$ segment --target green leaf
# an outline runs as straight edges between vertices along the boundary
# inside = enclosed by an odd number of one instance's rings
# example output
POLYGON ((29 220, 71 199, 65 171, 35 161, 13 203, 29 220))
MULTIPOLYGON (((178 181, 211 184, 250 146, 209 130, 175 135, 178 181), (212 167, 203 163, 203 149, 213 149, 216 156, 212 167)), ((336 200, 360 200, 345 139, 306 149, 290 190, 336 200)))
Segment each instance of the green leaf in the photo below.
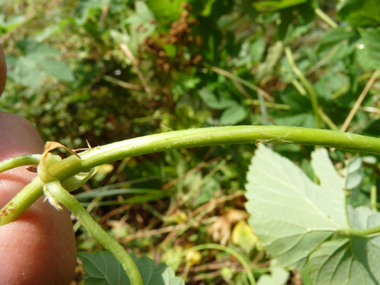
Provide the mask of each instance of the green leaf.
MULTIPOLYGON (((119 284, 123 281, 123 284, 130 284, 129 279, 121 265, 118 262, 110 253, 106 252, 97 252, 92 254, 84 252, 78 252, 78 257, 83 263, 83 268, 85 272, 84 279, 87 284, 105 284, 119 284)), ((135 260, 134 256, 131 257, 135 260)))
POLYGON ((211 14, 212 8, 213 3, 214 5, 215 0, 208 0, 206 3, 204 10, 202 12, 202 16, 207 17, 211 14))
POLYGON ((136 56, 138 52, 138 46, 143 43, 145 39, 155 31, 156 27, 154 15, 145 2, 141 1, 135 1, 135 13, 128 17, 125 21, 126 24, 129 24, 130 41, 128 45, 132 53, 136 56))
POLYGON ((363 177, 364 172, 362 164, 362 160, 360 156, 357 155, 349 160, 345 175, 346 177, 345 188, 349 190, 353 189, 361 184, 363 177))
MULTIPOLYGON (((344 42, 337 44, 335 52, 333 54, 330 59, 332 61, 337 61, 344 60, 351 57, 352 55, 355 51, 356 47, 355 42, 351 43, 349 40, 348 42, 344 41, 344 42)), ((349 67, 352 68, 352 66, 349 67)))
POLYGON ((345 86, 349 84, 347 79, 338 73, 338 74, 330 72, 327 71, 314 85, 314 87, 316 91, 321 98, 325 98, 327 100, 331 100, 332 96, 333 93, 341 89, 345 86))
POLYGON ((1 14, 0 17, 0 29, 2 29, 6 31, 6 32, 10 32, 15 29, 19 26, 24 22, 26 17, 21 15, 19 16, 10 16, 8 21, 5 20, 5 14, 1 14))
POLYGON ((210 88, 205 87, 198 91, 198 93, 205 104, 209 107, 215 109, 225 109, 236 103, 235 101, 223 97, 219 100, 209 89, 210 88))
MULTIPOLYGON (((103 285, 117 285, 121 284, 130 285, 129 279, 121 265, 118 262, 115 257, 108 252, 99 252, 93 253, 79 252, 78 257, 83 263, 83 267, 85 272, 84 279, 86 285, 92 284, 103 285)), ((135 255, 131 255, 138 268, 143 280, 144 285, 148 285, 152 284, 157 285, 184 285, 183 279, 175 277, 174 273, 167 265, 163 264, 156 265, 154 261, 144 256, 137 259, 135 255)))
POLYGON ((358 36, 358 33, 350 26, 346 26, 348 27, 339 27, 332 29, 329 30, 324 36, 319 43, 319 49, 320 51, 331 48, 333 46, 345 40, 349 40, 354 38, 358 36))
POLYGON ((52 76, 62 81, 66 81, 69 82, 74 81, 74 76, 72 72, 68 66, 63 62, 58 61, 50 59, 42 59, 38 61, 38 65, 47 73, 52 76))
POLYGON ((96 173, 99 168, 99 166, 92 168, 90 171, 86 172, 82 172, 70 177, 71 178, 69 178, 61 183, 63 187, 64 188, 68 191, 70 192, 78 189, 92 177, 96 173))
MULTIPOLYGON (((356 237, 333 240, 325 243, 310 256, 310 275, 316 285, 323 284, 368 284, 379 284, 380 280, 380 272, 377 267, 380 263, 380 235, 376 234, 365 238, 361 237, 356 237)), ((360 229, 365 229, 380 225, 380 214, 365 207, 360 207, 354 210, 352 207, 349 207, 350 213, 350 223, 360 229)))
POLYGON ((111 2, 110 0, 81 0, 76 10, 77 15, 75 19, 76 19, 76 23, 79 25, 84 25, 89 17, 91 16, 91 11, 94 10, 100 9, 111 2))
POLYGON ((337 230, 348 227, 345 216, 344 205, 344 181, 336 172, 328 157, 327 151, 321 148, 312 153, 312 166, 320 181, 320 186, 314 183, 296 166, 288 160, 275 153, 261 144, 253 157, 247 176, 248 183, 246 187, 247 191, 246 196, 247 200, 246 209, 251 215, 249 222, 254 231, 269 254, 278 259, 285 266, 291 266, 301 270, 310 255, 316 249, 337 230))
POLYGON ((260 277, 257 283, 257 285, 282 285, 287 284, 287 282, 289 278, 289 272, 282 267, 281 266, 278 262, 277 260, 273 259, 270 262, 270 267, 271 275, 266 274, 261 276, 260 277))
POLYGON ((380 22, 380 6, 378 0, 345 0, 338 4, 338 14, 341 19, 350 23, 354 26, 357 27, 374 26, 378 26, 380 22))
MULTIPOLYGON (((279 39, 283 41, 287 41, 291 39, 296 38, 307 32, 311 27, 311 22, 315 19, 315 15, 313 1, 306 1, 298 5, 293 6, 280 10, 280 17, 281 21, 278 27, 278 35, 279 39)), ((289 1, 286 2, 289 3, 289 1)))
POLYGON ((199 192, 199 196, 197 196, 192 205, 195 207, 198 207, 210 201, 214 196, 215 192, 219 189, 221 189, 221 185, 220 184, 216 179, 212 178, 208 179, 200 190, 199 192))
POLYGON ((363 30, 361 33, 364 46, 363 45, 360 51, 359 49, 360 52, 365 54, 364 58, 367 58, 373 68, 379 68, 380 66, 380 29, 378 28, 370 28, 363 30))
POLYGON ((291 126, 310 127, 309 128, 315 127, 315 116, 311 113, 299 113, 301 114, 283 116, 283 117, 276 118, 276 122, 280 125, 291 126))
POLYGON ((264 62, 260 64, 257 71, 256 78, 259 81, 268 76, 272 74, 273 74, 273 70, 275 66, 280 59, 283 51, 284 45, 282 41, 278 41, 270 47, 268 51, 268 54, 264 62))
POLYGON ((282 9, 293 6, 303 3, 307 2, 307 0, 273 0, 271 1, 262 1, 254 3, 253 4, 256 9, 260 11, 273 11, 277 10, 282 9))
POLYGON ((62 54, 57 49, 47 44, 41 43, 33 40, 27 39, 22 39, 24 40, 17 41, 16 46, 23 52, 25 56, 32 60, 37 61, 41 59, 49 58, 59 56, 62 54))
POLYGON ((165 44, 163 47, 168 57, 173 58, 176 56, 177 52, 177 47, 175 45, 171 44, 165 44))
POLYGON ((65 63, 52 59, 62 54, 52 46, 28 39, 24 39, 16 42, 17 47, 23 52, 24 56, 19 57, 11 56, 7 56, 10 60, 8 66, 12 68, 8 75, 17 82, 25 86, 39 86, 41 74, 38 67, 42 68, 48 74, 62 81, 73 81, 74 79, 73 73, 65 63))
POLYGON ((17 58, 12 56, 11 58, 12 65, 8 64, 8 68, 12 67, 12 70, 9 71, 7 75, 11 78, 16 82, 21 84, 25 86, 38 86, 40 81, 41 74, 35 62, 25 57, 21 57, 17 58))
POLYGON ((236 103, 235 102, 232 106, 224 111, 223 112, 220 118, 220 124, 225 125, 233 125, 240 122, 241 121, 245 118, 247 114, 245 108, 241 106, 236 103))
POLYGON ((161 257, 161 262, 163 262, 167 264, 173 271, 176 271, 180 266, 183 260, 183 247, 177 246, 172 246, 165 250, 161 257))
MULTIPOLYGON (((261 144, 253 159, 248 173, 247 196, 248 201, 246 207, 251 216, 249 221, 254 231, 269 254, 278 259, 285 266, 294 267, 301 270, 307 262, 310 269, 310 275, 315 285, 366 284, 380 284, 380 272, 377 267, 380 262, 380 234, 376 234, 365 237, 332 235, 337 231, 348 228, 344 212, 344 179, 338 175, 331 162, 325 149, 319 149, 312 153, 312 164, 315 174, 319 177, 320 185, 316 185, 308 179, 300 169, 288 160, 280 156, 261 144)), ((380 213, 372 211, 365 207, 354 208, 348 205, 348 218, 352 228, 362 230, 373 228, 380 224, 380 213)), ((358 166, 356 159, 352 165, 358 166)))
POLYGON ((232 232, 231 237, 232 242, 239 247, 248 254, 255 246, 258 240, 258 238, 253 234, 252 229, 247 223, 245 220, 240 220, 235 226, 232 232))
POLYGON ((166 23, 168 22, 172 22, 178 19, 180 15, 183 10, 182 5, 185 1, 186 0, 159 0, 161 1, 153 0, 147 0, 146 3, 151 11, 154 13, 155 17, 158 21, 162 21, 166 23))

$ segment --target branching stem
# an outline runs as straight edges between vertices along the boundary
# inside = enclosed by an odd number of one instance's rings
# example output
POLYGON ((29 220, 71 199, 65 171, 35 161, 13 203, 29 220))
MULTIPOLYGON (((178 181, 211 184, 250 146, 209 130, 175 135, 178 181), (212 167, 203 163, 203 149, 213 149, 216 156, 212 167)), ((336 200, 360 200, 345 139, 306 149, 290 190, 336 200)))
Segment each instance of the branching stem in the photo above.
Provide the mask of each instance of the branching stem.
POLYGON ((115 239, 110 236, 101 228, 99 224, 95 222, 86 210, 82 207, 77 199, 68 192, 61 186, 59 181, 54 181, 56 182, 49 183, 49 191, 56 199, 73 213, 78 219, 86 229, 90 235, 91 235, 120 262, 127 274, 130 279, 131 284, 143 285, 142 279, 137 267, 135 263, 128 253, 124 249, 115 239))
POLYGON ((30 155, 26 155, 20 156, 10 159, 7 160, 0 163, 0 173, 17 167, 31 165, 37 165, 39 164, 41 155, 39 154, 32 154, 30 155))
MULTIPOLYGON (((380 139, 366 136, 327 130, 293 127, 271 126, 228 126, 185 130, 181 131, 174 131, 141 137, 127 140, 93 148, 79 154, 82 159, 72 156, 48 166, 49 175, 62 182, 79 173, 100 165, 128 157, 175 149, 231 144, 255 144, 267 141, 274 143, 290 143, 306 145, 318 145, 349 150, 380 154, 380 139)), ((42 183, 39 178, 36 178, 14 197, 0 212, 0 226, 15 220, 32 204, 42 195, 42 183)), ((0 163, 0 170, 2 166, 7 161, 0 163)))

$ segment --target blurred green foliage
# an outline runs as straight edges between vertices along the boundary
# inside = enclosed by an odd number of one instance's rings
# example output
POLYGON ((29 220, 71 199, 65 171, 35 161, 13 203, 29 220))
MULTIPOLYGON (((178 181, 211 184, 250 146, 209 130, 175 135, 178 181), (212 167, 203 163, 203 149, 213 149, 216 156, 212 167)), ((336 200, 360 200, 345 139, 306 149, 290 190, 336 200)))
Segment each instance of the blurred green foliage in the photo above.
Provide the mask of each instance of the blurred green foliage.
MULTIPOLYGON (((251 1, 247 0, 79 0, 37 1, 16 0, 0 2, 0 37, 8 63, 8 82, 0 101, 0 110, 20 114, 33 122, 45 140, 59 141, 71 148, 83 147, 87 139, 93 146, 158 132, 210 126, 245 124, 272 124, 309 127, 316 127, 316 116, 322 117, 322 128, 340 129, 375 69, 380 66, 380 9, 375 0, 346 0, 342 1, 306 0, 251 1), (313 110, 310 91, 290 63, 284 51, 288 47, 291 51, 296 66, 316 95, 319 113, 313 110)), ((135 188, 162 189, 167 192, 164 196, 144 204, 131 201, 124 210, 116 214, 115 219, 134 213, 138 221, 128 216, 126 220, 132 225, 128 234, 132 235, 143 229, 172 226, 162 215, 178 217, 184 213, 197 221, 196 226, 188 221, 183 231, 174 232, 170 241, 163 236, 150 236, 127 241, 127 245, 148 253, 163 250, 174 245, 184 247, 211 241, 207 230, 213 217, 225 215, 227 207, 243 209, 243 197, 217 203, 200 218, 193 211, 216 199, 229 197, 244 187, 245 173, 255 146, 216 146, 209 149, 183 150, 134 158, 114 165, 115 170, 102 176, 103 180, 93 182, 92 189, 115 184, 115 189, 132 187, 127 181, 138 181, 135 188)), ((380 123, 380 102, 379 85, 375 81, 349 125, 348 131, 378 137, 380 123)), ((365 166, 363 185, 355 190, 352 198, 357 205, 370 204, 371 185, 376 185, 379 170, 376 162, 365 166)), ((299 164, 309 176, 314 177, 309 162, 311 147, 283 145, 273 148, 299 164)), ((124 200, 135 196, 123 193, 117 197, 94 198, 94 209, 100 214, 112 211, 113 207, 95 207, 103 199, 124 200)), ((264 253, 257 248, 245 255, 256 263, 268 261, 264 253)), ((344 168, 345 153, 338 150, 331 154, 338 168, 344 168)), ((211 254, 202 263, 231 261, 228 257, 211 254)), ((242 274, 227 277, 231 284, 246 284, 242 274)), ((205 279, 210 284, 228 282, 219 275, 205 279)), ((185 273, 183 266, 176 273, 198 276, 196 270, 185 273)), ((256 270, 256 278, 270 272, 256 270)), ((78 243, 90 238, 78 236, 78 243)))

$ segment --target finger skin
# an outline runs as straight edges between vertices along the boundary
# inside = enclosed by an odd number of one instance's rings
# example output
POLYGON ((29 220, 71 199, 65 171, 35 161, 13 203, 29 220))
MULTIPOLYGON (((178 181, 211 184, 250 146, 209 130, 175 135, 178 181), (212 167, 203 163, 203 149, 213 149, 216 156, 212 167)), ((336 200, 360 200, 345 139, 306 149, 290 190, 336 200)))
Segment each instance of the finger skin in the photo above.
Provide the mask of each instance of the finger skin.
MULTIPOLYGON (((0 284, 56 284, 68 285, 72 279, 76 261, 76 245, 68 210, 58 211, 41 198, 33 204, 18 220, 0 227, 0 284)), ((30 123, 22 117, 12 114, 0 112, 0 161, 13 157, 26 154, 43 153, 43 141, 30 123)), ((4 206, 11 198, 37 175, 26 170, 26 167, 20 167, 0 174, 0 207, 4 206)))
POLYGON ((5 58, 5 56, 0 42, 0 97, 5 87, 6 80, 7 68, 5 58))

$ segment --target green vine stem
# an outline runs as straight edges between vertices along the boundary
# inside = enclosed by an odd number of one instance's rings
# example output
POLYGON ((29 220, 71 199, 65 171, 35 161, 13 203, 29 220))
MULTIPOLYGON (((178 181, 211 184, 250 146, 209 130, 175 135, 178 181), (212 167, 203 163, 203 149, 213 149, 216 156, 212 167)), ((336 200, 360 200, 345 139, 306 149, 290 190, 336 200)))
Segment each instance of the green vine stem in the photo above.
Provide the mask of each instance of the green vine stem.
POLYGON ((14 168, 17 167, 31 165, 37 165, 39 164, 41 155, 39 154, 33 154, 29 155, 25 155, 6 160, 0 163, 0 173, 14 168))
POLYGON ((59 181, 49 182, 49 191, 56 199, 73 213, 87 230, 90 235, 91 235, 121 263, 130 280, 131 284, 143 285, 142 278, 134 261, 119 243, 105 232, 92 218, 89 214, 71 194, 62 187, 59 181))
POLYGON ((242 265, 247 273, 247 275, 251 285, 256 285, 256 283, 252 272, 246 260, 236 251, 231 248, 219 244, 207 243, 209 244, 204 244, 192 247, 184 252, 185 256, 188 252, 195 251, 210 249, 214 249, 224 251, 234 256, 242 265))
MULTIPOLYGON (((181 131, 174 131, 141 137, 127 140, 93 148, 80 153, 81 160, 75 156, 71 156, 48 166, 49 175, 62 182, 74 175, 100 165, 128 157, 175 149, 231 144, 274 143, 290 143, 308 145, 318 145, 335 148, 380 154, 380 139, 371 137, 328 130, 275 126, 227 126, 185 130, 181 131)), ((43 182, 37 177, 13 198, 0 212, 0 226, 15 220, 32 204, 43 194, 42 190, 43 182)), ((378 228, 373 234, 379 232, 378 228)))

